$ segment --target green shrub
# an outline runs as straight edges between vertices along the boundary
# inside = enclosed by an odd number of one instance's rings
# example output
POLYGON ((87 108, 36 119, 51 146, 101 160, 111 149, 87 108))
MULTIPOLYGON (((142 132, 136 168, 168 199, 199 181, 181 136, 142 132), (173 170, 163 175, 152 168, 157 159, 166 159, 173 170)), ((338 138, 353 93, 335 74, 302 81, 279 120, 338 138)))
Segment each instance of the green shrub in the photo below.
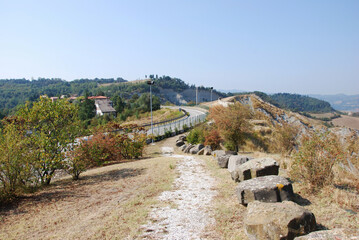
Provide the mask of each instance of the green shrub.
POLYGON ((203 143, 205 142, 204 131, 203 127, 197 127, 193 129, 192 129, 188 135, 187 137, 187 141, 192 144, 196 144, 203 143))
POLYGON ((327 185, 331 184, 334 178, 333 167, 336 163, 343 160, 344 156, 343 148, 334 134, 328 132, 322 133, 315 132, 302 136, 300 143, 299 148, 294 157, 294 160, 290 174, 293 179, 301 180, 307 183, 311 186, 311 191, 314 192, 327 185))

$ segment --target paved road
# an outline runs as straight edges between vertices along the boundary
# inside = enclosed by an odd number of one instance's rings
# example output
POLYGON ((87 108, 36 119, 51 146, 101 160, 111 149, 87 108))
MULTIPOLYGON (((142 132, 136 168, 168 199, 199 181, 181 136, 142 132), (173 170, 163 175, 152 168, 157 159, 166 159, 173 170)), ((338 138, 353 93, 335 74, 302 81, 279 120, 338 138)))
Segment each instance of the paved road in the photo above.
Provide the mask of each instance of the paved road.
MULTIPOLYGON (((194 126, 201 122, 205 121, 207 112, 205 109, 203 109, 196 107, 181 107, 178 106, 174 107, 168 107, 173 109, 177 109, 181 108, 185 110, 189 113, 189 116, 187 116, 183 118, 173 122, 165 124, 154 125, 153 127, 153 135, 156 136, 160 135, 164 135, 166 131, 170 131, 174 132, 177 128, 177 130, 182 130, 185 126, 189 127, 194 126)), ((147 135, 148 135, 152 134, 152 131, 150 127, 148 131, 147 130, 147 135)))

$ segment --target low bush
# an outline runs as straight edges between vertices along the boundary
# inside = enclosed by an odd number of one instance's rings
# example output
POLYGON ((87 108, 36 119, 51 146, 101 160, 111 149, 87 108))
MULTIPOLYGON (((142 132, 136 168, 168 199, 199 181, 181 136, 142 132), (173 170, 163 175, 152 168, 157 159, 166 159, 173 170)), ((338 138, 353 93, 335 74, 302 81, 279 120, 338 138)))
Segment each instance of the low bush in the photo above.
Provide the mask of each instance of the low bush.
POLYGON ((89 141, 82 140, 78 146, 76 146, 69 154, 65 166, 67 172, 72 175, 74 180, 78 179, 80 174, 88 168, 102 165, 106 163, 117 162, 121 160, 138 158, 142 156, 146 138, 137 128, 131 126, 116 133, 109 133, 105 134, 101 132, 95 134, 89 141))
POLYGON ((219 134, 218 130, 214 129, 212 129, 206 133, 205 138, 204 144, 207 145, 211 146, 211 149, 214 150, 220 149, 220 144, 222 141, 222 139, 219 134))
POLYGON ((271 151, 275 152, 280 153, 283 155, 290 155, 291 153, 294 149, 297 143, 297 137, 299 133, 299 128, 296 127, 285 122, 282 122, 281 125, 277 125, 273 133, 273 143, 269 146, 271 146, 271 151))
POLYGON ((311 191, 315 192, 323 187, 332 183, 334 176, 333 167, 337 162, 341 162, 344 157, 344 153, 343 148, 335 135, 329 132, 323 133, 314 132, 303 136, 300 142, 298 151, 294 156, 294 161, 291 167, 290 175, 294 179, 303 181, 307 183, 311 186, 311 191))
POLYGON ((195 128, 191 130, 187 137, 187 141, 192 144, 197 144, 206 142, 205 141, 205 135, 203 126, 198 126, 200 127, 195 127, 195 128))

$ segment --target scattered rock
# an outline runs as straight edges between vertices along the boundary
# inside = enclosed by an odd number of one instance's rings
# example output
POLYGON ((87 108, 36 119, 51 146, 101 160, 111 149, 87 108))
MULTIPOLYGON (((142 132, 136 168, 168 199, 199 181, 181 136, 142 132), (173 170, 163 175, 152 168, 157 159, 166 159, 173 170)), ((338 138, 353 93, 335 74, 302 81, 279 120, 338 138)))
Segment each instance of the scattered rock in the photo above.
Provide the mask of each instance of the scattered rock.
POLYGON ((265 203, 256 201, 248 204, 247 211, 244 218, 245 231, 248 238, 252 240, 273 239, 280 240, 284 239, 291 240, 298 236, 304 235, 316 230, 316 221, 313 213, 293 202, 288 201, 277 203, 265 203))
POLYGON ((357 238, 351 238, 349 237, 345 234, 343 229, 334 229, 332 230, 325 230, 313 232, 309 234, 304 236, 296 237, 295 240, 326 240, 331 239, 335 240, 336 239, 341 240, 358 239, 359 237, 357 238))
POLYGON ((196 145, 192 148, 190 149, 190 153, 193 154, 197 154, 200 150, 204 148, 204 145, 202 144, 198 144, 196 145))
POLYGON ((232 175, 232 179, 238 182, 246 180, 257 177, 271 175, 278 175, 279 166, 278 164, 274 159, 270 158, 255 158, 257 159, 252 159, 246 162, 241 165, 237 166, 232 175))
POLYGON ((177 140, 176 142, 176 146, 179 147, 185 144, 183 140, 177 140))
POLYGON ((250 202, 257 200, 263 202, 279 202, 283 201, 292 200, 294 196, 292 185, 286 178, 280 176, 270 175, 272 176, 267 176, 255 178, 241 182, 240 182, 236 188, 236 194, 241 204, 246 205, 250 202))
POLYGON ((236 169, 236 168, 249 160, 253 159, 253 157, 250 157, 242 155, 231 155, 228 162, 228 170, 231 174, 232 176, 232 171, 233 173, 236 169))
POLYGON ((180 147, 178 148, 182 151, 184 151, 187 147, 187 145, 185 144, 180 147))

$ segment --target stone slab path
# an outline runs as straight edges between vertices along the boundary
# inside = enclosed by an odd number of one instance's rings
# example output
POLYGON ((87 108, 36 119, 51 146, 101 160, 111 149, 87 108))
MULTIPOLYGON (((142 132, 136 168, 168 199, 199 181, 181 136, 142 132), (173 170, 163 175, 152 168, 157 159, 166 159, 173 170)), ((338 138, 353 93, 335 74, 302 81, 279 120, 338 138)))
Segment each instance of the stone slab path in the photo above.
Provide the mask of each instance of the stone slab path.
POLYGON ((216 224, 210 213, 210 204, 212 199, 216 192, 213 188, 214 184, 214 180, 205 169, 203 160, 187 155, 173 155, 173 148, 169 147, 163 147, 162 151, 165 155, 179 159, 176 169, 179 173, 173 184, 173 190, 164 192, 159 196, 159 200, 163 202, 168 203, 166 207, 154 207, 150 215, 150 220, 147 224, 143 226, 144 232, 143 239, 200 239, 206 226, 210 224, 216 224))

